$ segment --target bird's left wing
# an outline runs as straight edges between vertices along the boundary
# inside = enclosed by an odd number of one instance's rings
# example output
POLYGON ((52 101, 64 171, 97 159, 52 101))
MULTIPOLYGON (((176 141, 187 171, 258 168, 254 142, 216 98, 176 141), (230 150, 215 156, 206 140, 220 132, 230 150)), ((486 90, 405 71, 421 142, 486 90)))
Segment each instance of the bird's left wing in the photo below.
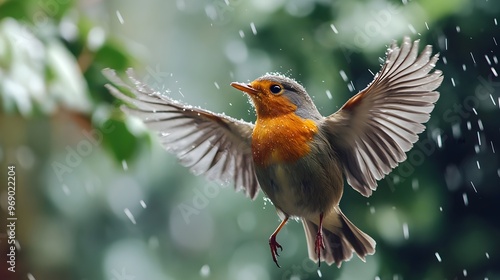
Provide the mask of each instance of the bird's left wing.
POLYGON ((438 100, 439 94, 435 89, 441 84, 443 77, 440 69, 430 73, 438 59, 438 54, 431 57, 432 47, 428 45, 418 57, 418 41, 411 43, 409 38, 405 37, 400 48, 394 42, 387 52, 387 58, 381 70, 370 85, 347 101, 340 110, 326 118, 321 125, 321 129, 327 136, 332 147, 338 154, 343 164, 344 173, 349 184, 355 189, 365 196, 370 196, 377 186, 377 180, 381 179, 406 158, 405 152, 411 149, 413 145, 418 139, 417 135, 425 130, 423 123, 427 122, 434 107, 434 103, 438 100))
POLYGON ((260 188, 254 171, 251 149, 251 136, 253 129, 253 124, 237 120, 230 117, 180 103, 154 90, 136 78, 132 70, 127 71, 131 84, 126 83, 116 75, 115 70, 106 69, 102 72, 115 86, 107 84, 107 89, 117 98, 125 102, 127 106, 123 105, 121 109, 128 114, 139 117, 152 130, 158 133, 159 138, 165 149, 178 157, 181 164, 187 167, 197 175, 203 175, 209 179, 223 184, 230 182, 234 183, 236 190, 243 189, 250 198, 254 199, 260 188), (120 88, 130 92, 135 96, 129 96, 123 93, 120 88))

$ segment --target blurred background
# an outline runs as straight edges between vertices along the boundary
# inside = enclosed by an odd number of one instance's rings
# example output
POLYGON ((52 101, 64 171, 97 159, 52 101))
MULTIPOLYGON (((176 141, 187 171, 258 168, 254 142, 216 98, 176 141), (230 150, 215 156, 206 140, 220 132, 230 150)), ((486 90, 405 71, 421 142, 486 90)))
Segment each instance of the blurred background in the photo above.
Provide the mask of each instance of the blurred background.
POLYGON ((174 1, 24 0, 0 0, 0 279, 162 280, 172 279, 500 279, 500 104, 499 53, 500 33, 500 2, 490 0, 352 1, 178 0, 174 1), (279 222, 273 206, 264 200, 262 192, 254 202, 227 186, 220 186, 193 175, 161 147, 156 139, 139 121, 123 115, 104 86, 103 68, 114 68, 120 73, 133 66, 142 80, 175 99, 253 122, 256 117, 246 97, 228 85, 233 81, 247 82, 267 72, 281 72, 303 83, 324 115, 334 113, 347 99, 367 85, 379 69, 387 47, 394 40, 400 42, 405 34, 421 41, 421 46, 431 43, 442 56, 436 68, 444 71, 441 97, 419 142, 408 154, 408 159, 381 182, 372 197, 366 199, 347 186, 340 207, 353 222, 377 241, 377 252, 364 263, 355 257, 339 269, 322 264, 320 268, 308 260, 303 226, 292 220, 277 237, 284 248, 280 258, 281 270, 272 262, 267 240, 279 222), (15 209, 9 208, 7 182, 12 165, 16 172, 15 209), (9 270, 10 237, 15 233, 15 273, 9 270), (15 232, 8 231, 9 217, 16 217, 15 232))

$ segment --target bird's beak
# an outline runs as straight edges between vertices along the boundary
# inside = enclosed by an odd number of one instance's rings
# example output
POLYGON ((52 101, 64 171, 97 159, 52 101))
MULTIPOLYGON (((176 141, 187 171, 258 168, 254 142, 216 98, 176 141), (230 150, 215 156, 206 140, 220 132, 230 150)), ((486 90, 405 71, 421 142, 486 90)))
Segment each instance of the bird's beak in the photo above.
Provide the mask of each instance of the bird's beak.
POLYGON ((252 95, 257 95, 259 91, 254 88, 249 84, 240 83, 236 82, 232 82, 230 85, 235 88, 239 90, 249 94, 252 95))

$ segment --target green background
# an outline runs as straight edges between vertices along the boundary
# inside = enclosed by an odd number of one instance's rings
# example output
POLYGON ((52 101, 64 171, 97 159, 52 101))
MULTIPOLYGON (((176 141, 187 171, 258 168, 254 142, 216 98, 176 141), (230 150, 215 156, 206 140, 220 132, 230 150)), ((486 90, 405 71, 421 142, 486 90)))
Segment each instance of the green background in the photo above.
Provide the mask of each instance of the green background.
POLYGON ((0 0, 0 225, 0 279, 156 280, 166 279, 500 279, 500 167, 498 157, 500 150, 500 51, 500 2, 490 0, 402 1, 278 1, 208 0, 144 1, 0 0), (408 155, 409 159, 379 183, 378 191, 366 199, 347 186, 340 207, 353 222, 377 241, 377 252, 363 263, 355 257, 338 268, 323 264, 319 270, 308 258, 302 224, 291 220, 277 238, 284 248, 280 258, 281 270, 272 262, 267 239, 279 222, 272 205, 260 194, 254 202, 233 191, 231 186, 220 186, 193 175, 162 148, 155 137, 137 120, 124 116, 104 86, 103 67, 115 68, 121 73, 133 66, 140 79, 177 100, 250 121, 256 118, 246 96, 228 85, 233 81, 248 82, 268 72, 281 72, 303 83, 324 116, 335 112, 351 95, 364 88, 378 71, 386 48, 394 40, 400 42, 405 34, 432 46, 442 56, 436 67, 444 72, 441 95, 425 131, 408 155), (7 224, 7 172, 10 165, 16 166, 16 273, 7 272, 6 256, 9 251, 7 224))

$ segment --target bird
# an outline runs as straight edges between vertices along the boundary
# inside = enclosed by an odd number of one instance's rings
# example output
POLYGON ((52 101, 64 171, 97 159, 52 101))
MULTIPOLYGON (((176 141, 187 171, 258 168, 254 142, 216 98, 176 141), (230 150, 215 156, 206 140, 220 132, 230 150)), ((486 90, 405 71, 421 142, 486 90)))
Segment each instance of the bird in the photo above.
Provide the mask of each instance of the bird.
POLYGON ((177 156, 181 164, 189 168, 196 174, 202 174, 208 179, 223 184, 230 183, 254 200, 261 189, 273 204, 281 221, 279 225, 269 238, 269 246, 273 262, 279 267, 278 257, 283 248, 277 240, 278 233, 291 218, 301 221, 305 232, 309 258, 320 265, 322 261, 329 265, 335 264, 340 268, 342 262, 350 260, 354 253, 362 260, 375 253, 376 241, 354 225, 343 213, 339 206, 345 182, 365 197, 369 197, 377 187, 377 181, 382 179, 407 158, 405 152, 410 150, 422 132, 439 97, 437 89, 443 81, 443 72, 434 68, 439 58, 439 53, 432 55, 432 45, 427 45, 419 54, 419 40, 411 41, 410 37, 404 37, 400 47, 395 40, 387 49, 385 61, 371 83, 352 97, 336 112, 328 116, 322 116, 303 86, 291 78, 278 74, 266 74, 248 83, 232 82, 231 86, 247 95, 256 111, 255 124, 178 102, 137 79, 132 69, 127 70, 128 81, 124 81, 113 69, 104 69, 103 73, 112 84, 105 84, 110 93, 123 102, 120 108, 127 114, 140 118, 149 129, 157 133, 160 141, 166 150, 177 156))

